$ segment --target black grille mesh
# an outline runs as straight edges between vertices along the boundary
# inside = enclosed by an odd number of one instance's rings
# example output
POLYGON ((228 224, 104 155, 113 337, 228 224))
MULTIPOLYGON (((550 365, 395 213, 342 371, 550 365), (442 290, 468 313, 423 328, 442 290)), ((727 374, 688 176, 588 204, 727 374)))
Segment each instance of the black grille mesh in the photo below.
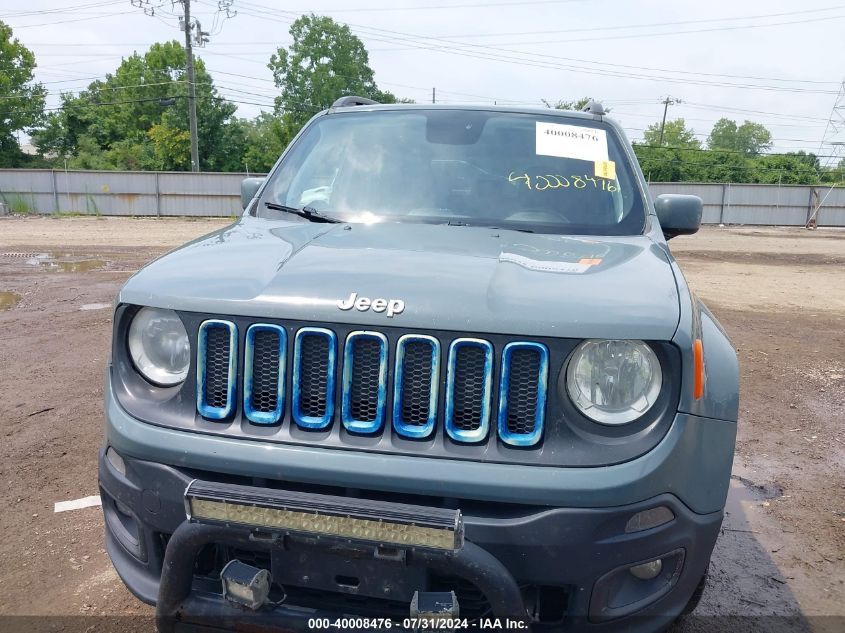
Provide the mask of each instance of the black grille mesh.
POLYGON ((228 328, 221 326, 211 325, 206 328, 206 369, 205 398, 207 406, 215 408, 225 408, 228 404, 228 391, 230 344, 230 333, 228 328))
POLYGON ((271 330, 259 330, 255 332, 253 347, 252 382, 251 406, 254 411, 261 412, 274 412, 278 404, 279 370, 280 357, 279 350, 279 333, 271 330))
POLYGON ((360 337, 352 342, 352 364, 350 394, 350 411, 352 419, 356 421, 371 422, 376 421, 378 410, 378 399, 381 344, 377 339, 360 337))
POLYGON ((470 431, 478 429, 482 422, 484 399, 485 367, 485 350, 478 346, 463 345, 456 350, 453 402, 453 424, 458 430, 470 431))
POLYGON ((517 434, 531 434, 535 429, 535 418, 538 399, 539 379, 539 372, 541 359, 540 352, 534 349, 514 349, 511 355, 508 388, 507 424, 508 431, 517 434))
POLYGON ((321 417, 325 415, 327 403, 326 396, 328 373, 329 340, 324 335, 306 334, 300 338, 300 363, 299 367, 300 405, 300 412, 306 416, 321 417))
POLYGON ((422 426, 426 424, 430 413, 429 408, 431 393, 432 355, 432 344, 418 341, 413 341, 405 344, 401 390, 401 405, 402 422, 409 425, 422 426))

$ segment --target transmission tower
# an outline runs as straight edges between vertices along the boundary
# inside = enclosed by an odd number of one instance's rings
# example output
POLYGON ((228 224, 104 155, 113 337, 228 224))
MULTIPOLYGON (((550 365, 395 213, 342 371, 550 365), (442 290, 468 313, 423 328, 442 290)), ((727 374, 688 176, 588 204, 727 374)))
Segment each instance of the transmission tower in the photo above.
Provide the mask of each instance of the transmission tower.
MULTIPOLYGON (((819 164, 822 169, 830 169, 835 172, 840 166, 845 167, 845 78, 841 84, 821 141, 818 152, 819 164)), ((814 208, 807 220, 805 228, 812 229, 817 227, 819 212, 832 192, 842 181, 841 173, 838 183, 834 176, 834 182, 824 195, 820 197, 813 189, 814 208)))
POLYGON ((845 157, 845 79, 841 85, 824 132, 823 138, 819 147, 819 156, 825 157, 820 160, 820 166, 836 168, 845 157))
POLYGON ((178 19, 179 30, 184 33, 187 60, 186 71, 188 90, 188 107, 191 154, 191 168, 194 173, 200 171, 198 144, 198 127, 197 123, 193 47, 202 47, 209 42, 210 34, 219 32, 218 23, 236 16, 238 12, 232 10, 233 0, 218 0, 217 9, 214 15, 214 25, 210 31, 204 31, 198 18, 191 15, 191 0, 130 0, 131 5, 142 10, 145 15, 159 19, 174 18, 178 19), (173 11, 176 5, 181 5, 181 12, 177 13, 173 11))

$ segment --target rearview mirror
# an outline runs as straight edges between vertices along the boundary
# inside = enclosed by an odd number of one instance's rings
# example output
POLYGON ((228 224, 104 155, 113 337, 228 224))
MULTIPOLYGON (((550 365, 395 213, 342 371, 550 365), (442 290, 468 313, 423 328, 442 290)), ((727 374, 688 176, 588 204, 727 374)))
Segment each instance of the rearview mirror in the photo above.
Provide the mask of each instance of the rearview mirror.
POLYGON ((264 181, 264 178, 259 178, 251 177, 243 180, 241 184, 241 198, 242 208, 245 209, 249 204, 264 181))
POLYGON ((657 197, 654 201, 654 206, 661 228, 666 239, 681 235, 694 234, 699 230, 702 218, 703 206, 701 198, 692 195, 664 194, 657 197))

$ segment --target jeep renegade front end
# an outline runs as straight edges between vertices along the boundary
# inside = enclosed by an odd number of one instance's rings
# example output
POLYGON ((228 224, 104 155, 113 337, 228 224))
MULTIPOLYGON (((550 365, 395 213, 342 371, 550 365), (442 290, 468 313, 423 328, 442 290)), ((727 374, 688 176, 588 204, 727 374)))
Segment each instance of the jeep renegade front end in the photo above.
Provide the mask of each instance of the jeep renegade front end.
POLYGON ((696 603, 721 523, 732 465, 738 406, 738 370, 735 352, 717 321, 692 294, 667 246, 666 238, 698 230, 702 202, 690 196, 651 197, 628 140, 596 103, 581 113, 525 109, 372 104, 347 98, 309 121, 264 181, 245 180, 242 219, 148 264, 121 288, 114 317, 113 351, 106 378, 106 435, 99 475, 109 554, 121 578, 138 598, 157 607, 157 623, 163 631, 188 622, 226 628, 247 623, 290 631, 361 624, 361 628, 429 629, 438 613, 454 629, 484 625, 535 630, 656 631, 696 603))

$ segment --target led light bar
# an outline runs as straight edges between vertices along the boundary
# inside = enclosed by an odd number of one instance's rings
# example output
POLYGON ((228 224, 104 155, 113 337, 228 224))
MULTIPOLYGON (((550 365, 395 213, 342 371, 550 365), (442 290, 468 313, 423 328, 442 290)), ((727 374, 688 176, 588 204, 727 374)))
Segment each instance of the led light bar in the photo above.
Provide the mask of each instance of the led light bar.
POLYGON ((197 522, 230 526, 237 525, 285 533, 292 533, 371 543, 384 546, 446 550, 457 550, 462 547, 464 536, 461 511, 325 495, 302 493, 194 480, 185 491, 185 502, 188 519, 197 522))

